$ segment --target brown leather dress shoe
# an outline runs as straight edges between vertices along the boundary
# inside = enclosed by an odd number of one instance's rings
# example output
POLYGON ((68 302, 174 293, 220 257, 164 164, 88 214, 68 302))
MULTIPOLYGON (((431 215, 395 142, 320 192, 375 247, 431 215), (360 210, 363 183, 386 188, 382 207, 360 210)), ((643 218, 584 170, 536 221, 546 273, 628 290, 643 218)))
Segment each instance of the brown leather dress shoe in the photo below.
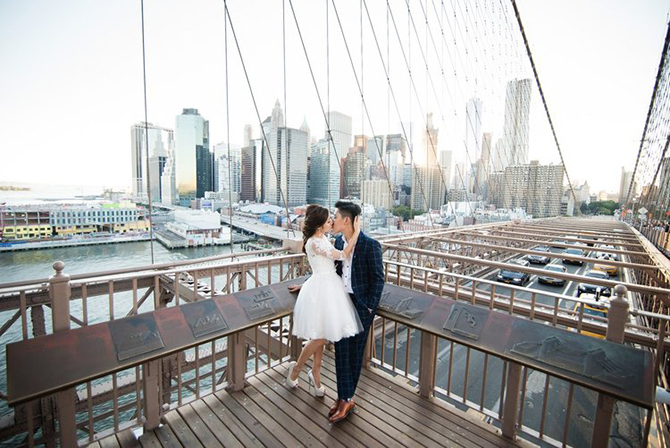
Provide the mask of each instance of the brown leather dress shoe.
POLYGON ((343 420, 347 418, 350 412, 355 409, 355 404, 353 399, 347 401, 342 399, 338 408, 338 411, 329 418, 330 423, 336 423, 343 420))
POLYGON ((328 417, 330 417, 337 412, 341 400, 337 398, 329 410, 328 417))

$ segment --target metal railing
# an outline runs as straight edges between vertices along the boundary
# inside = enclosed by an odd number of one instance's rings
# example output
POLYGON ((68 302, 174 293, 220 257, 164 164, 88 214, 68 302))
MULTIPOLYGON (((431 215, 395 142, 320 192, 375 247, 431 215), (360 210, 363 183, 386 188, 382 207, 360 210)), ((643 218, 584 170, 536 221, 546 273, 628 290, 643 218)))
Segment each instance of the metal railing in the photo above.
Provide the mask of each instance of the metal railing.
MULTIPOLYGON (((257 373, 283 361, 289 354, 289 317, 264 321, 235 337, 227 337, 195 346, 179 353, 77 385, 73 391, 39 399, 17 407, 12 414, 6 412, 5 425, 0 431, 0 439, 15 444, 54 446, 56 440, 77 440, 90 442, 126 428, 140 426, 160 417, 169 410, 214 392, 233 383, 239 388, 244 376, 257 373), (231 349, 239 359, 236 378, 228 369, 231 349), (146 380, 158 381, 158 397, 147 396, 146 380), (71 435, 61 434, 61 428, 67 428, 68 417, 73 422, 71 435), (69 409, 71 416, 64 418, 63 413, 69 409), (64 406, 65 401, 74 406, 64 406)), ((0 330, 5 336, 20 317, 20 325, 14 325, 14 340, 22 340, 70 329, 71 323, 80 327, 152 311, 156 309, 215 297, 284 281, 303 275, 306 269, 304 254, 274 255, 282 250, 268 250, 250 254, 264 257, 233 261, 227 256, 160 266, 111 271, 79 276, 74 280, 64 273, 64 263, 54 263, 55 273, 45 286, 42 281, 0 286, 2 301, 17 301, 19 308, 0 330)), ((6 390, 0 395, 6 411, 6 390)), ((242 252, 234 258, 250 255, 242 252)))
MULTIPOLYGON (((590 416, 570 416, 575 394, 590 395, 589 402, 593 405, 598 398, 596 393, 585 388, 534 370, 530 367, 506 361, 497 356, 478 351, 441 337, 427 347, 424 341, 435 337, 387 318, 379 318, 373 327, 370 351, 372 364, 394 375, 402 376, 420 392, 443 400, 465 411, 475 411, 486 421, 514 433, 516 427, 520 436, 534 443, 557 446, 594 444, 593 434, 575 436, 570 432, 581 420, 591 424, 596 420, 595 405, 590 416), (567 407, 560 416, 563 425, 547 424, 547 409, 552 397, 557 398, 554 389, 561 389, 567 398, 567 407), (506 410, 507 390, 510 383, 510 368, 515 376, 514 383, 519 385, 519 405, 506 410), (533 400, 527 400, 532 388, 533 400)), ((615 314, 611 305, 606 317, 584 315, 585 305, 604 307, 602 302, 509 285, 503 286, 496 282, 385 260, 385 273, 387 282, 501 312, 543 322, 549 325, 591 335, 595 337, 616 339, 614 334, 609 334, 615 314), (530 294, 530 299, 520 297, 522 293, 530 294)), ((656 355, 657 384, 667 386, 667 349, 670 345, 670 339, 666 336, 670 318, 641 311, 630 311, 630 315, 651 318, 663 323, 656 328, 643 327, 628 319, 629 312, 626 307, 625 317, 618 312, 621 342, 650 351, 656 355)), ((642 436, 646 440, 652 419, 638 408, 639 419, 646 422, 642 436)), ((625 287, 619 286, 616 290, 619 303, 627 303, 625 287)), ((664 404, 657 404, 655 418, 666 411, 664 404)))

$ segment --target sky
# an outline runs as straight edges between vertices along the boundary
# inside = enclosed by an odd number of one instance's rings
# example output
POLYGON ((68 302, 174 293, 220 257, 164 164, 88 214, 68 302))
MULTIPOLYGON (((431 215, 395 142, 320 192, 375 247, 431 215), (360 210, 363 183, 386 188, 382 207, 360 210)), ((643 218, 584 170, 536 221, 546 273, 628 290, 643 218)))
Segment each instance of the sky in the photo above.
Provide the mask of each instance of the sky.
MULTIPOLYGON (((223 1, 144 0, 148 121, 171 129, 182 108, 197 108, 210 123, 210 142, 241 144, 244 124, 251 123, 258 138, 260 121, 269 115, 277 98, 284 107, 288 126, 299 127, 305 118, 315 137, 324 135, 323 109, 338 110, 353 116, 353 133, 402 132, 401 122, 417 146, 421 142, 419 129, 426 113, 433 112, 435 126, 440 129, 438 148, 454 150, 455 161, 472 162, 478 155, 466 151, 465 101, 474 96, 483 99, 482 131, 501 137, 505 82, 531 75, 509 2, 469 2, 465 0, 410 1, 414 30, 403 1, 391 2, 397 37, 384 2, 367 0, 373 23, 360 13, 361 2, 335 1, 351 56, 350 61, 332 4, 326 12, 326 2, 299 0, 292 1, 322 102, 315 90, 288 0, 286 6, 286 91, 283 84, 282 1, 229 0, 229 10, 256 102, 254 106, 230 27, 227 48, 223 1), (385 59, 390 79, 390 89, 381 63, 385 59), (367 108, 362 107, 358 85, 362 86, 367 108), (424 26, 423 9, 429 14, 429 27, 424 26), (226 86, 226 47, 228 64, 228 90, 226 86), (447 38, 440 39, 440 23, 447 38), (377 54, 376 37, 383 57, 377 54)), ((25 182, 126 187, 130 185, 130 126, 144 119, 140 1, 42 0, 0 0, 0 145, 0 182, 25 182)), ((670 0, 518 0, 518 5, 567 168, 573 182, 588 181, 592 191, 618 191, 621 166, 633 169, 665 38, 670 0)), ((558 164, 558 155, 536 89, 531 100, 531 159, 558 164)))

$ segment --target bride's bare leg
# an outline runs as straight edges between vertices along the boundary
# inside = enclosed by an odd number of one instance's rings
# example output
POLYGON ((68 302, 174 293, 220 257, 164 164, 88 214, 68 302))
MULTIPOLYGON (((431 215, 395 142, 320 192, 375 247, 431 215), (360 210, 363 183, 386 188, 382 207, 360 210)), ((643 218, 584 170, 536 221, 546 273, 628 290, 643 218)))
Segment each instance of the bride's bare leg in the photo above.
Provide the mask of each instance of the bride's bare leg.
POLYGON ((327 340, 324 339, 315 339, 307 343, 303 348, 295 366, 290 376, 291 380, 297 379, 302 368, 306 362, 318 349, 322 349, 327 340))
POLYGON ((312 374, 314 378, 315 384, 318 389, 321 386, 320 377, 320 370, 321 370, 323 354, 325 346, 325 342, 315 351, 314 356, 314 362, 312 370, 312 374))

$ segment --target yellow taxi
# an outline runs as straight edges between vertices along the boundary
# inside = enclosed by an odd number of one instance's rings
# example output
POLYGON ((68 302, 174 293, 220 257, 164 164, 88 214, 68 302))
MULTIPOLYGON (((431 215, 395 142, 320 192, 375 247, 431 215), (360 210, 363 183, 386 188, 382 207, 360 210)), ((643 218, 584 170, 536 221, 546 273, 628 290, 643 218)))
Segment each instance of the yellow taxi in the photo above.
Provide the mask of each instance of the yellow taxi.
MULTIPOLYGON (((617 276, 619 271, 618 266, 614 266, 607 264, 603 264, 596 262, 594 264, 594 269, 604 272, 611 276, 617 276)), ((610 261, 614 261, 609 256, 598 257, 599 260, 610 261)))
MULTIPOLYGON (((583 306, 583 315, 582 322, 594 323, 604 327, 605 332, 606 330, 607 321, 601 320, 607 318, 608 309, 604 305, 600 306, 593 304, 585 304, 583 306)), ((605 339, 604 335, 587 331, 582 329, 581 334, 600 339, 605 339)), ((575 301, 573 308, 574 317, 578 322, 580 313, 580 303, 575 301)), ((585 294, 579 297, 582 298, 588 298, 597 301, 595 295, 589 294, 585 294)), ((574 331, 578 331, 575 328, 574 331)))

